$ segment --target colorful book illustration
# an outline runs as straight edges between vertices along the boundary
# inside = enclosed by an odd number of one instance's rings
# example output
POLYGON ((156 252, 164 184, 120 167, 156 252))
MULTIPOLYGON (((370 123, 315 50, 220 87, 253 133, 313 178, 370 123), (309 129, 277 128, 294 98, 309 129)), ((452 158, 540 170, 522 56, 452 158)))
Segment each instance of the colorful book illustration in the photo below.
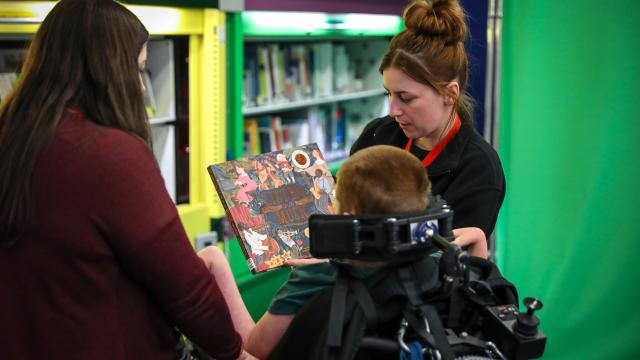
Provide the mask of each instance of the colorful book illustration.
POLYGON ((328 214, 333 213, 334 195, 334 182, 325 160, 316 143, 272 152, 208 166, 208 170, 225 210, 230 223, 239 241, 250 270, 255 274, 280 267, 288 259, 310 257, 308 220, 310 215, 317 213, 328 214))

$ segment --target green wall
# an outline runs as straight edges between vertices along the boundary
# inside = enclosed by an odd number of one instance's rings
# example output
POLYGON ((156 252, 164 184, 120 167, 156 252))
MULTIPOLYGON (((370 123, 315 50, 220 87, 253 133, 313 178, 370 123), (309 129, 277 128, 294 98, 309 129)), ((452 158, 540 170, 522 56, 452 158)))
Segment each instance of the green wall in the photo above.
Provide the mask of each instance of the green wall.
POLYGON ((499 148, 507 179, 507 194, 498 225, 498 261, 505 275, 518 286, 521 298, 530 295, 538 296, 546 305, 540 313, 543 331, 549 336, 544 359, 640 359, 640 343, 640 235, 635 227, 640 225, 640 122, 638 116, 640 99, 640 2, 633 0, 598 1, 594 0, 506 0, 504 6, 504 31, 500 139, 499 148))

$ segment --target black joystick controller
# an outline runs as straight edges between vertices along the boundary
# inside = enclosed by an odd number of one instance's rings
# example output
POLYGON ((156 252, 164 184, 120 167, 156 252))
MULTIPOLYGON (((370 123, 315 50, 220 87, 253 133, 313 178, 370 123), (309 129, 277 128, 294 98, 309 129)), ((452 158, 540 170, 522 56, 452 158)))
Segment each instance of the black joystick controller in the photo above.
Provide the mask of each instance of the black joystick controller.
POLYGON ((516 323, 514 325, 514 330, 517 334, 522 336, 527 337, 535 336, 538 332, 538 327, 540 322, 538 318, 534 315, 534 312, 542 308, 544 303, 534 298, 528 297, 523 300, 524 305, 527 309, 527 313, 520 313, 517 317, 516 323))
POLYGON ((487 338, 493 341, 508 359, 513 360, 519 360, 536 358, 543 355, 546 342, 546 337, 539 329, 540 320, 533 313, 543 307, 543 303, 534 298, 525 298, 523 302, 527 309, 527 313, 520 313, 516 304, 509 304, 489 307, 484 323, 484 333, 488 335, 487 338))

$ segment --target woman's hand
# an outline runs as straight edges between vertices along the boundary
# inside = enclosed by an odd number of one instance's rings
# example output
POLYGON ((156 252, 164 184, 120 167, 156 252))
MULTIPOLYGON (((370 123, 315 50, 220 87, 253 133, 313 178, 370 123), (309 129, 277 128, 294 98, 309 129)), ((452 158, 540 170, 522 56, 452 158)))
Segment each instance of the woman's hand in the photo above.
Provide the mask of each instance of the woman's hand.
POLYGON ((454 239, 453 243, 461 247, 465 248, 469 255, 479 257, 486 259, 488 256, 487 243, 484 231, 476 227, 467 227, 463 228, 453 229, 454 239))

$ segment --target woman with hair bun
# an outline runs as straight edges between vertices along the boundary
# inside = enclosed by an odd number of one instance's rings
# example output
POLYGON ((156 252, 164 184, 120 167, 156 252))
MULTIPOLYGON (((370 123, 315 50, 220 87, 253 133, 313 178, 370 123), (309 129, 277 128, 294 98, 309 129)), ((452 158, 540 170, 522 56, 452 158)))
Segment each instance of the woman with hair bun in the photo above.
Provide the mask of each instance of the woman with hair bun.
POLYGON ((463 42, 467 33, 464 12, 458 0, 434 0, 430 2, 414 1, 405 8, 404 17, 406 29, 394 36, 379 68, 390 102, 389 115, 370 122, 351 148, 351 154, 370 146, 384 144, 400 147, 420 158, 432 184, 432 193, 443 197, 455 212, 453 228, 478 227, 484 231, 487 237, 491 235, 505 194, 505 180, 500 160, 495 150, 477 133, 472 124, 473 101, 466 92, 468 73, 468 61, 463 42))

